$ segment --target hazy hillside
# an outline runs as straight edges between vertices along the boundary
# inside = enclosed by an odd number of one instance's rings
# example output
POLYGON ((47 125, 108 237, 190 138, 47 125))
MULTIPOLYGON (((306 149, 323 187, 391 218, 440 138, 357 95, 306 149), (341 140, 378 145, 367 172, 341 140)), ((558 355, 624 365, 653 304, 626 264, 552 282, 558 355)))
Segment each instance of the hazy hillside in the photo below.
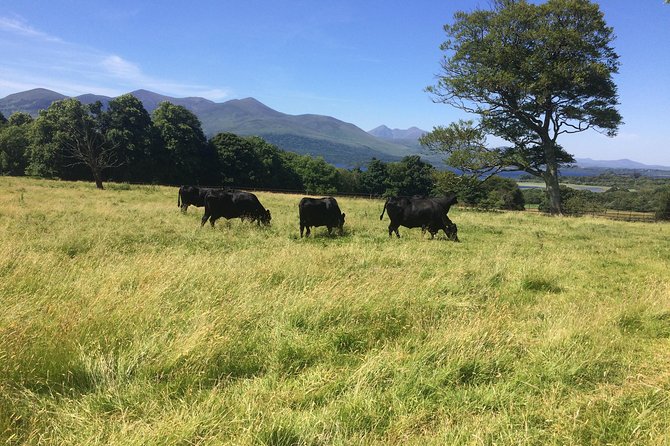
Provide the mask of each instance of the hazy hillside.
POLYGON ((669 166, 649 165, 627 159, 611 160, 595 160, 588 158, 576 158, 576 165, 581 168, 594 168, 621 169, 667 170, 670 170, 669 166))
POLYGON ((99 101, 104 105, 102 106, 106 108, 109 102, 112 98, 107 96, 91 94, 86 94, 75 97, 82 103, 85 104, 91 104, 97 102, 95 101, 99 101))
POLYGON ((40 109, 46 109, 52 102, 68 98, 65 95, 42 88, 35 89, 9 95, 0 100, 0 111, 5 117, 9 117, 13 113, 19 111, 28 112, 35 117, 40 109))

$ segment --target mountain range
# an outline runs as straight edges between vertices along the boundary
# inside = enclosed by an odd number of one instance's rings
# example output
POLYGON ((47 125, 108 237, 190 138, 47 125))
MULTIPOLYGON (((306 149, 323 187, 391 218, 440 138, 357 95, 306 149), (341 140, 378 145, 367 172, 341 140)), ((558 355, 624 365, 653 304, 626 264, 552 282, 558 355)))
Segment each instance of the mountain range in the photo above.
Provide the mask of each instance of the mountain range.
MULTIPOLYGON (((348 167, 365 164, 373 157, 386 161, 396 161, 405 156, 419 153, 420 149, 376 137, 354 125, 332 117, 312 114, 290 115, 274 110, 253 98, 235 99, 220 103, 198 97, 176 98, 159 94, 145 90, 137 90, 130 93, 142 102, 146 110, 150 113, 163 101, 183 106, 193 112, 200 119, 204 133, 209 137, 221 132, 230 132, 240 135, 257 135, 285 150, 316 156, 322 156, 326 161, 335 165, 348 167)), ((39 110, 47 108, 53 101, 64 99, 68 96, 45 89, 35 89, 10 95, 0 100, 0 112, 7 116, 16 111, 23 111, 37 117, 39 110)), ((84 103, 100 101, 105 105, 113 98, 99 95, 87 94, 74 97, 84 103)))
MULTIPOLYGON (((414 127, 407 129, 391 129, 383 124, 367 132, 354 125, 329 116, 312 114, 290 115, 275 110, 253 98, 235 99, 220 103, 199 97, 175 98, 140 89, 130 93, 141 101, 148 112, 153 112, 163 100, 183 106, 194 113, 200 119, 204 133, 209 137, 221 132, 229 132, 241 135, 257 135, 285 150, 322 157, 328 162, 337 166, 349 167, 366 164, 372 157, 385 161, 396 161, 407 155, 417 155, 437 166, 443 166, 442 157, 428 152, 419 145, 418 138, 427 131, 414 127)), ((47 108, 52 102, 69 97, 42 87, 9 95, 0 100, 0 111, 6 117, 19 110, 37 116, 39 110, 47 108)), ((670 167, 647 165, 629 160, 602 161, 585 158, 577 160, 577 167, 587 169, 611 169, 670 170, 670 167)), ((112 97, 85 93, 75 98, 86 104, 101 101, 105 107, 112 97)))

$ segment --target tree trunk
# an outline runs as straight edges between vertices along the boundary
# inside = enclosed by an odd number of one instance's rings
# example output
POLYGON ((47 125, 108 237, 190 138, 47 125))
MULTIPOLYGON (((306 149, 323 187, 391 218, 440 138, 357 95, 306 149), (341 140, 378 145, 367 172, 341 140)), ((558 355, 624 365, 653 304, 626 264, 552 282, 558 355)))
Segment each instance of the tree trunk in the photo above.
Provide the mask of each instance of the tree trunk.
POLYGON ((550 149, 545 151, 547 162, 546 169, 543 173, 543 177, 545 182, 549 199, 549 207, 551 215, 563 215, 560 193, 558 171, 558 166, 555 160, 554 151, 550 149))
POLYGON ((549 198, 549 207, 551 215, 563 215, 559 187, 558 176, 545 174, 545 181, 548 194, 549 198))
POLYGON ((95 169, 92 169, 92 171, 96 186, 97 189, 103 190, 104 188, 103 186, 101 173, 95 169))

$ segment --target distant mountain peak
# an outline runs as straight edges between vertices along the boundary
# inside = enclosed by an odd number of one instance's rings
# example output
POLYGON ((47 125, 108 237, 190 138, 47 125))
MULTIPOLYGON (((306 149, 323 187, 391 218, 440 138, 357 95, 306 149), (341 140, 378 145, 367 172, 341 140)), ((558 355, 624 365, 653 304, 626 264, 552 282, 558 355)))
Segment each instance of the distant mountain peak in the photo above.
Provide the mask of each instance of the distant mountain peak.
POLYGON ((67 98, 67 96, 51 90, 43 88, 36 88, 33 89, 8 95, 8 96, 3 99, 8 101, 17 100, 31 100, 47 98, 54 100, 58 100, 62 99, 67 98))
POLYGON ((414 126, 407 129, 392 129, 385 125, 381 125, 369 131, 370 134, 379 138, 393 141, 394 140, 416 140, 427 132, 414 126))

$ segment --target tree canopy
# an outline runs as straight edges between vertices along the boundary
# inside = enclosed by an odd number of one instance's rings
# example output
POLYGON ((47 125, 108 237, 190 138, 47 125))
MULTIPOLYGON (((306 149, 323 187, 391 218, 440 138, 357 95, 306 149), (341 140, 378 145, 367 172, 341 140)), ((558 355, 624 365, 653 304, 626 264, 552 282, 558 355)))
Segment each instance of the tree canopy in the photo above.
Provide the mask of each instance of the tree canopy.
POLYGON ((443 26, 448 38, 440 47, 444 53, 437 84, 426 88, 436 102, 447 104, 480 117, 478 122, 464 121, 435 129, 421 140, 432 149, 448 153, 450 161, 477 171, 477 162, 482 170, 510 167, 544 178, 549 193, 552 213, 561 213, 560 192, 558 185, 558 167, 575 160, 558 142, 559 136, 593 129, 614 137, 622 119, 616 108, 618 104, 617 88, 612 77, 619 67, 618 57, 611 45, 614 36, 612 28, 607 26, 598 5, 586 0, 550 0, 542 4, 532 4, 524 0, 495 0, 492 9, 455 13, 454 23, 443 26), (503 147, 486 146, 486 135, 498 136, 508 144, 503 147))

